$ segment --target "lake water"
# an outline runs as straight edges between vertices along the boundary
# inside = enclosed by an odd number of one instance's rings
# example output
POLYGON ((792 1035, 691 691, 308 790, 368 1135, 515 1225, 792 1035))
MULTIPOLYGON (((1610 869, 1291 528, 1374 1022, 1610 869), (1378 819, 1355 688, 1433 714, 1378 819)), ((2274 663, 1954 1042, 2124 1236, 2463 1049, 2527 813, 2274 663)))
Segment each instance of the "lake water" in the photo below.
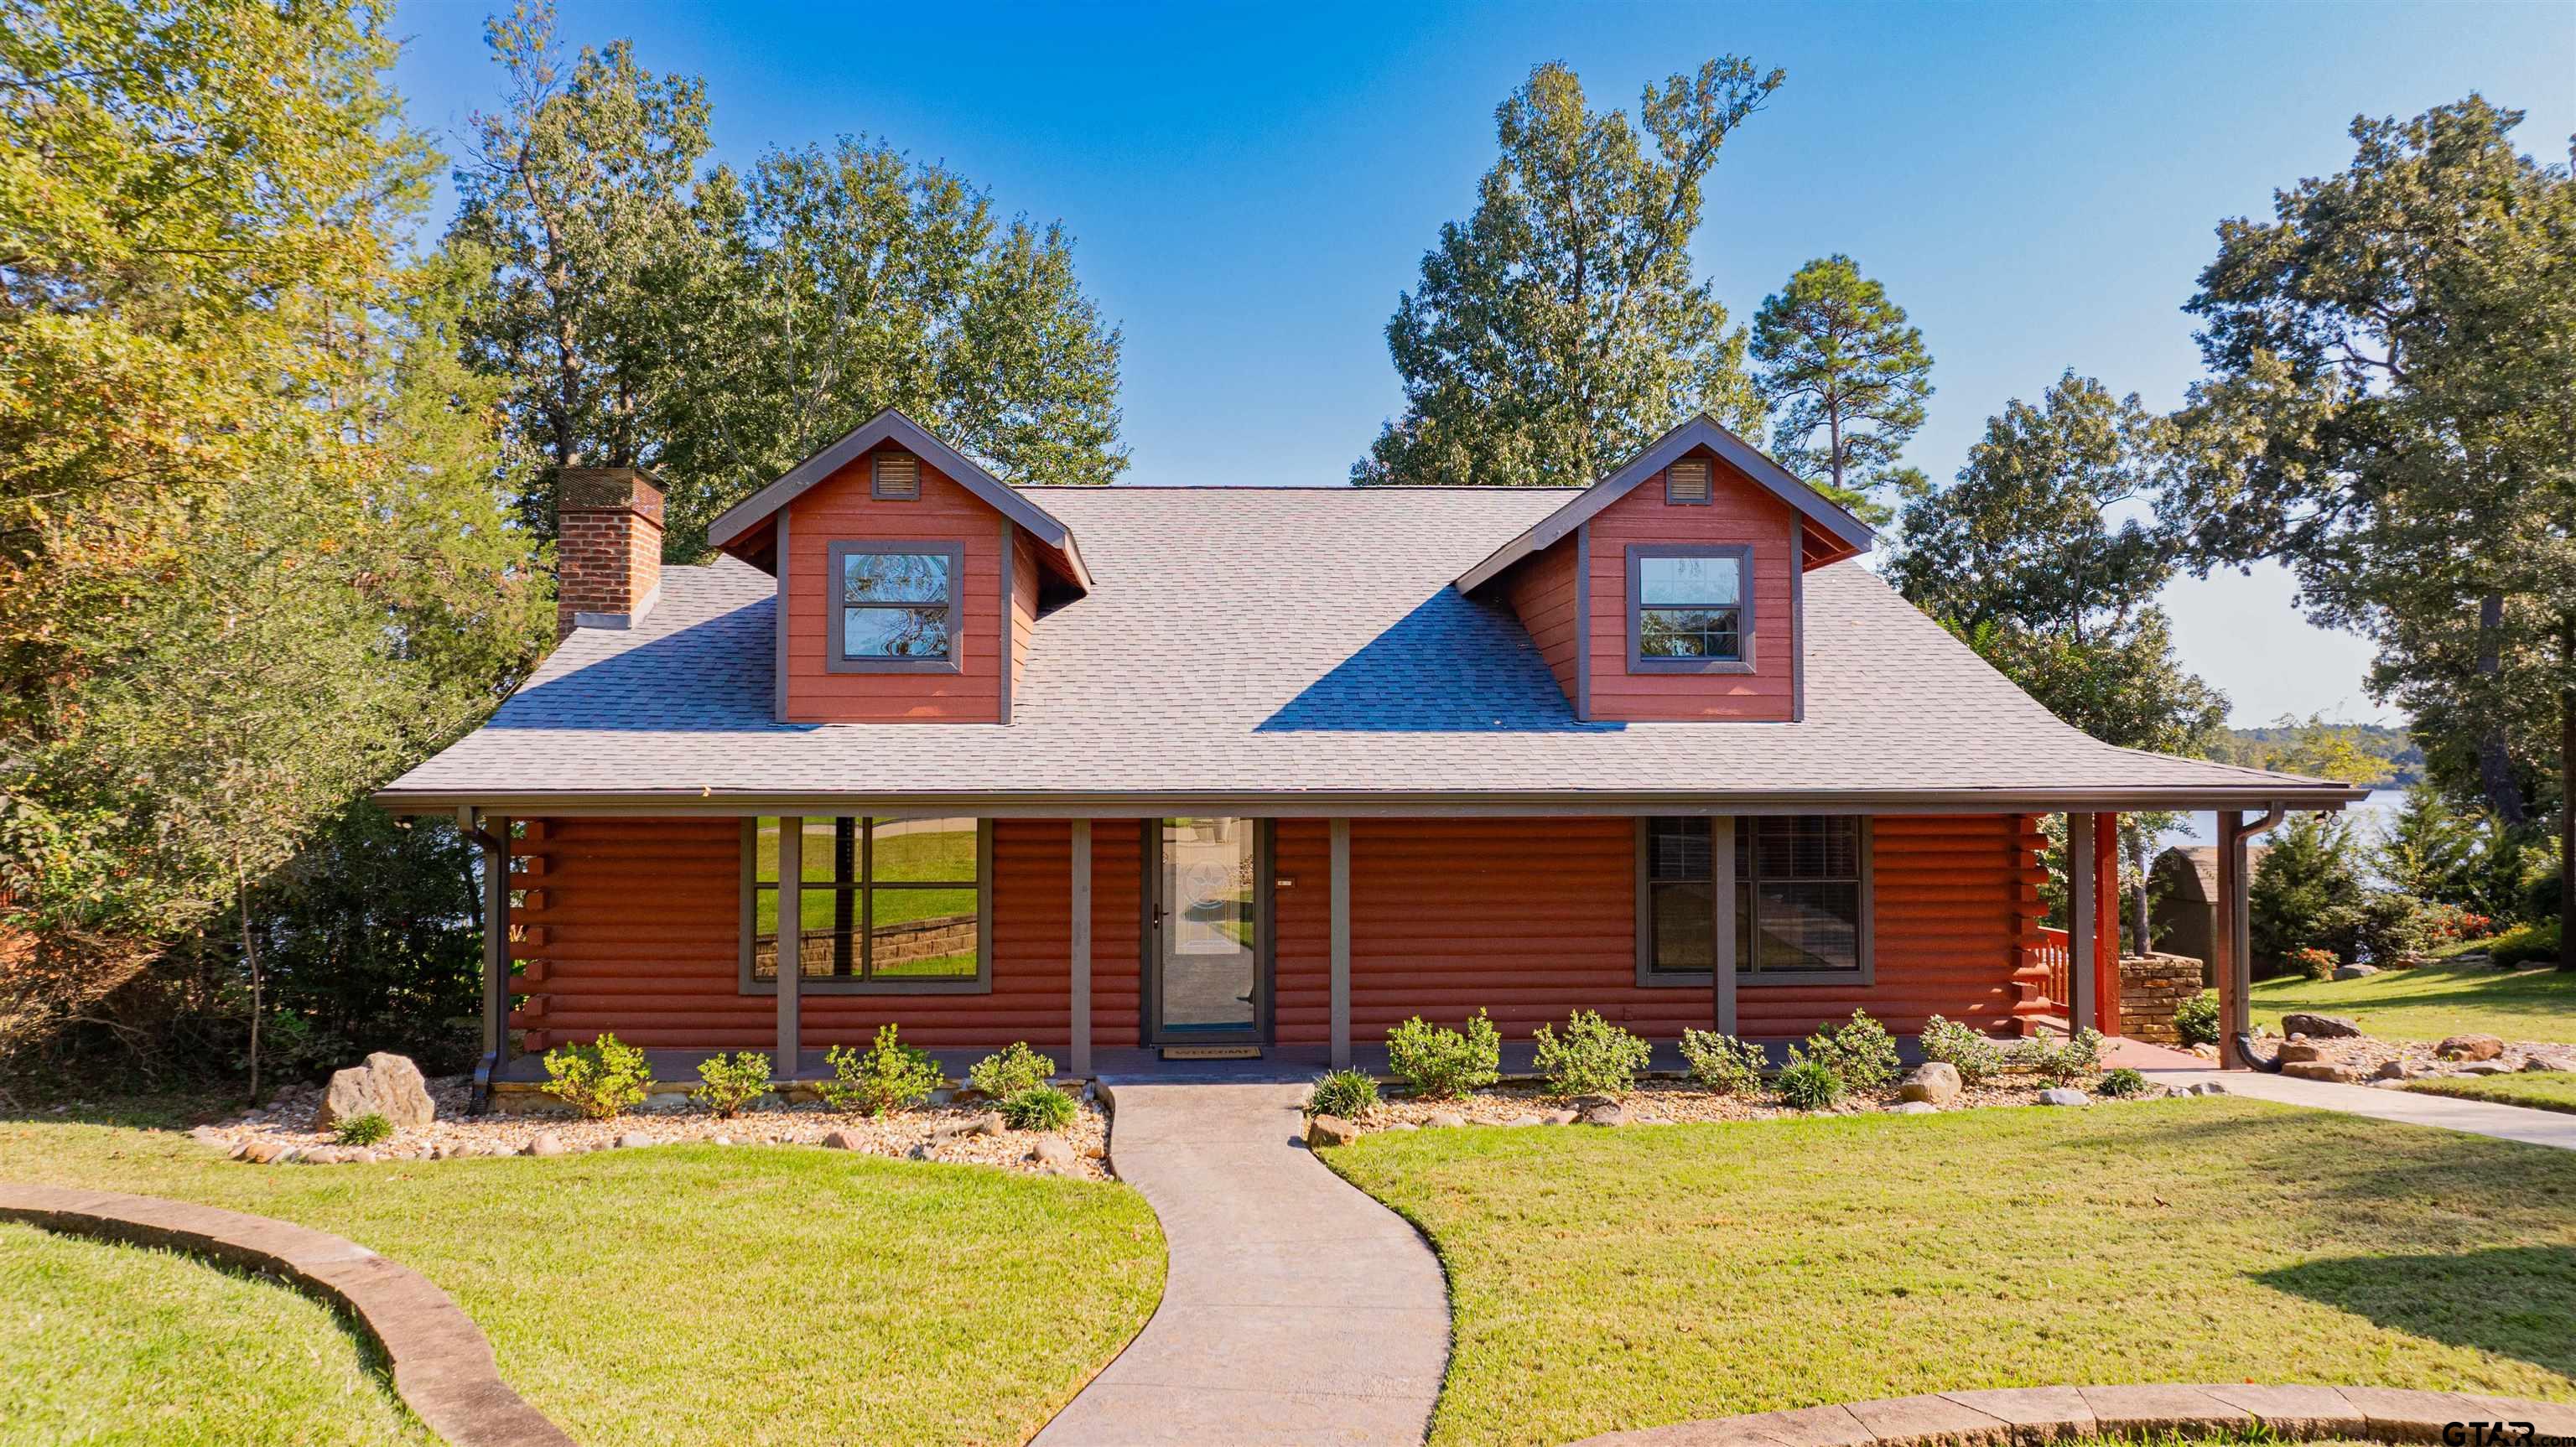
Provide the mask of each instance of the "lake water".
MULTIPOLYGON (((2402 804, 2404 793, 2403 789, 2388 788, 2375 790, 2362 802, 2346 807, 2344 817, 2353 823, 2356 842, 2377 842, 2402 804)), ((2207 812, 2189 814, 2187 825, 2168 832, 2160 839, 2160 847, 2179 845, 2207 845, 2216 843, 2215 814, 2207 812)), ((2248 810, 2249 820, 2260 817, 2260 812, 2248 810)), ((2259 844, 2263 836, 2256 836, 2255 842, 2259 844)))

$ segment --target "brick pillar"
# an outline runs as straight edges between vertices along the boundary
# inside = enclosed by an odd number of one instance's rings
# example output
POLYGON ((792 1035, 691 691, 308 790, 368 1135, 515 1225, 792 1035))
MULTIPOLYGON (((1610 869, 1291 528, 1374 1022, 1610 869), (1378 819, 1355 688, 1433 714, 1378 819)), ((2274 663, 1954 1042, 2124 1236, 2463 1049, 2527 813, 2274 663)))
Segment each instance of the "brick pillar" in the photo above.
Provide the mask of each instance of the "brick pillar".
POLYGON ((664 527, 664 492, 660 482, 638 468, 566 468, 560 473, 557 490, 558 532, 556 550, 559 641, 580 627, 628 628, 647 614, 657 599, 664 527))

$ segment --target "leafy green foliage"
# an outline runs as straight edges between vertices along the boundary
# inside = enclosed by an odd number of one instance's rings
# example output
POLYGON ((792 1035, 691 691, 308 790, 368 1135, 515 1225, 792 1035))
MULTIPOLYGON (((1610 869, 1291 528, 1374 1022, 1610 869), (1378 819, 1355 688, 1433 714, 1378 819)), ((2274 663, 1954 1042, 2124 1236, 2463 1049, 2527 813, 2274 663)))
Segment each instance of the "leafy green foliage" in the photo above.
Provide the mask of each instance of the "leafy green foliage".
POLYGON ((1056 1073, 1056 1063, 1051 1058, 1038 1053, 1024 1042, 1015 1042, 1003 1051, 984 1057, 969 1069, 967 1083, 991 1099, 1000 1100, 1048 1083, 1056 1073))
POLYGON ((2490 951, 2491 962, 2497 966, 2515 966, 2559 958, 2562 921, 2553 920, 2544 923, 2524 926, 2499 939, 2490 951))
POLYGON ((644 1102, 652 1079, 644 1050, 620 1042, 613 1033, 603 1033, 590 1043, 561 1045, 549 1050, 542 1060, 548 1076, 546 1090, 590 1119, 611 1119, 644 1102))
POLYGON ((1589 1010, 1572 1012, 1561 1037, 1544 1023, 1534 1031, 1536 1069, 1547 1081, 1551 1093, 1561 1098, 1590 1095, 1621 1096, 1633 1088, 1635 1075, 1646 1066, 1651 1054, 1647 1042, 1589 1010))
POLYGON ((2285 967, 2295 950, 2324 944, 2338 912, 2358 907, 2364 894, 2348 823, 2328 814, 2294 814, 2269 836, 2270 847, 2255 864, 2248 888, 2250 918, 2248 928, 2252 957, 2258 967, 2285 967))
POLYGON ((2535 857, 2543 853, 2528 832, 2506 828, 2485 809, 2460 807, 2434 786, 2420 784, 2407 789, 2403 803, 2386 825, 2385 834, 2371 858, 2377 873, 2397 889, 2431 901, 2498 918, 2511 918, 2528 908, 2521 886, 2527 870, 2539 863, 2553 879, 2556 862, 2535 857))
POLYGON ((2395 782, 2418 783, 2424 755, 2405 727, 2332 721, 2319 713, 2303 719, 2287 714, 2268 727, 2219 729, 2208 739, 2209 756, 2222 762, 2376 787, 2395 782))
POLYGON ((373 1146, 391 1138, 396 1133, 393 1124, 379 1112, 367 1112, 341 1121, 334 1132, 334 1140, 340 1145, 358 1147, 373 1146))
POLYGON ((1809 1037, 1802 1048, 1792 1048, 1792 1060, 1811 1060, 1832 1071, 1851 1091, 1872 1091, 1895 1081, 1901 1065, 1895 1043, 1883 1026, 1863 1010, 1855 1009, 1847 1023, 1824 1027, 1809 1037))
POLYGON ((818 1083, 817 1091, 833 1110, 879 1117, 917 1105, 944 1084, 945 1078, 929 1052, 900 1043, 897 1025, 890 1023, 879 1028, 869 1049, 863 1053, 841 1046, 831 1047, 826 1058, 836 1078, 818 1083))
POLYGON ((1888 299, 1880 282, 1863 276, 1849 257, 1838 254, 1806 262, 1759 310, 1752 328, 1751 353, 1761 368, 1757 385, 1771 413, 1775 456, 1827 495, 1876 524, 1893 515, 1877 494, 1917 477, 1896 462, 1925 419, 1932 359, 1903 309, 1888 299))
POLYGON ((2152 1085, 2142 1073, 2133 1068, 2121 1067, 2105 1072, 2094 1087, 2095 1094, 2115 1098, 2126 1098, 2142 1095, 2152 1089, 2152 1085))
POLYGON ((1707 1088, 1727 1095, 1750 1095, 1760 1089, 1767 1066, 1767 1056, 1760 1045, 1713 1031, 1684 1029, 1679 1049, 1694 1080, 1707 1088))
POLYGON ((1958 1073, 1964 1086, 1976 1086, 1990 1079, 2001 1070, 2004 1058, 2004 1045, 1967 1025, 1935 1014, 1927 1020, 1918 1040, 1926 1061, 1950 1064, 1958 1073))
POLYGON ((1464 1033, 1430 1025, 1416 1015, 1388 1031, 1389 1069, 1414 1097, 1451 1098, 1494 1083, 1499 1077, 1500 1044, 1498 1035, 1483 1009, 1465 1023, 1464 1033))
POLYGON ((1830 1108, 1842 1099, 1846 1089, 1845 1082, 1829 1065, 1819 1060, 1794 1058, 1773 1080, 1773 1090, 1784 1104, 1803 1110, 1821 1110, 1830 1108))
POLYGON ((1309 1094, 1307 1108, 1309 1113, 1355 1120, 1378 1102, 1379 1094, 1375 1078, 1363 1071, 1346 1069, 1327 1072, 1316 1080, 1309 1094))
POLYGON ((1702 217, 1702 185, 1730 132, 1755 112, 1785 77, 1727 56, 1644 89, 1639 116, 1651 154, 1624 113, 1591 111, 1575 72, 1560 63, 1543 64, 1495 113, 1500 157, 1479 185, 1477 206, 1467 222, 1445 224, 1386 330, 1407 403, 1352 471, 1362 484, 1588 485, 1653 438, 1699 413, 1758 434, 1763 409, 1744 368, 1745 332, 1732 328, 1710 282, 1693 277, 1689 245, 1702 217))
POLYGON ((2330 978, 2339 961, 2334 951, 2315 947, 2302 947, 2289 951, 2284 962, 2291 972, 2313 981, 2322 981, 2330 978))
POLYGON ((718 1051, 701 1061, 697 1069, 703 1083, 692 1092, 693 1098, 721 1119, 732 1119, 745 1107, 769 1092, 772 1083, 773 1057, 758 1051, 743 1051, 729 1055, 718 1051))
POLYGON ((2099 1072, 2099 1056, 2104 1037, 2089 1025, 2077 1029, 2071 1037, 2048 1035, 2036 1036, 2019 1042, 2011 1060, 2016 1066, 2039 1076, 2054 1086, 2071 1086, 2086 1083, 2099 1072))
POLYGON ((1061 1131, 1072 1124, 1078 1113, 1078 1103, 1071 1095, 1051 1085, 1042 1083, 1021 1089, 1000 1099, 998 1109, 1008 1126, 1014 1130, 1061 1131))
POLYGON ((2205 990, 2178 1005, 2174 1023, 2183 1044, 2217 1044, 2220 1031, 2220 1019, 2218 999, 2215 990, 2205 990))

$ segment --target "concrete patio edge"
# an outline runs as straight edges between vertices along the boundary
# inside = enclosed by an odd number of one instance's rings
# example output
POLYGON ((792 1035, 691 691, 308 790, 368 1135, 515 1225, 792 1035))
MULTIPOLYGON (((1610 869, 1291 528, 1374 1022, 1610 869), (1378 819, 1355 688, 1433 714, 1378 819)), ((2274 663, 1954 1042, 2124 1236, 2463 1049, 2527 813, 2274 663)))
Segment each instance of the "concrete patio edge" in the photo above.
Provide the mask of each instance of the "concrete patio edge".
POLYGON ((2101 1386, 2047 1386, 1949 1392, 1695 1421, 1588 1436, 1571 1447, 2023 1447, 2087 1436, 2136 1437, 2153 1434, 2243 1431, 2257 1426, 2291 1439, 2347 1439, 2399 1443, 2443 1443, 2446 1429, 2468 1423, 2530 1423, 2535 1439, 2576 1438, 2576 1405, 2455 1392, 2350 1386, 2129 1384, 2101 1386))
POLYGON ((424 1278, 344 1238, 274 1219, 159 1198, 93 1190, 0 1182, 0 1217, 53 1231, 176 1250, 250 1270, 276 1274, 346 1309, 392 1363, 395 1393, 433 1432, 458 1447, 573 1447, 571 1438, 501 1381, 488 1339, 446 1294, 424 1278))

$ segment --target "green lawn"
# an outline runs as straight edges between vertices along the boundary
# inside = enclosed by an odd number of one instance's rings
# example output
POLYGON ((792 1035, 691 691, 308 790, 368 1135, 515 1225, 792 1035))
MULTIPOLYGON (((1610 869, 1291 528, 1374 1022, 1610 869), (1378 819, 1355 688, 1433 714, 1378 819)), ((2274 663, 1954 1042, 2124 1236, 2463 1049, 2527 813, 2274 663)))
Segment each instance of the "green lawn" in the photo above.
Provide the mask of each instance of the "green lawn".
POLYGON ((2254 1018, 2276 1030, 2283 1012, 2303 1011, 2351 1017, 2369 1034, 2386 1039, 2435 1041, 2457 1033, 2491 1033, 2510 1040, 2576 1042, 2576 974, 2561 973, 2545 964, 2504 971, 2488 965, 2439 961, 2411 969, 2387 971, 2357 980, 2320 982, 2297 978, 2263 981, 2253 987, 2254 1018))
MULTIPOLYGON (((1044 1422, 1143 1325, 1160 1296, 1164 1256, 1158 1224, 1129 1188, 794 1147, 668 1147, 542 1160, 517 1158, 331 1168, 233 1164, 182 1138, 122 1126, 0 1120, 0 1179, 135 1191, 270 1215, 345 1235, 418 1271, 449 1292, 491 1337, 504 1379, 589 1447, 693 1441, 751 1444, 1019 1442, 1044 1422)), ((214 1386, 181 1400, 205 1429, 190 1441, 229 1440, 208 1425, 239 1406, 214 1386)), ((160 1311, 150 1294, 108 1290, 89 1298, 101 1321, 160 1311)), ((77 1372, 44 1392, 76 1392, 77 1372)), ((14 1276, 0 1310, 20 1305, 14 1276)))
POLYGON ((2418 1092, 2567 1112, 2576 1114, 2576 1072, 2553 1071, 2536 1073, 2522 1072, 2493 1076, 2445 1077, 2410 1082, 2408 1089, 2418 1092))
POLYGON ((1823 1117, 1774 1123, 1553 1130, 1493 1128, 1374 1134, 1325 1155, 1332 1167, 1422 1226, 1444 1259, 1455 1307, 1453 1354, 1431 1437, 1436 1444, 1557 1443, 1612 1429, 1944 1389, 2154 1380, 2366 1383, 2576 1400, 2576 1153, 2220 1097, 2066 1109, 1998 1108, 1921 1117, 1823 1117))
POLYGON ((0 1444, 239 1444, 243 1447, 338 1447, 342 1444, 429 1444, 437 1440, 392 1399, 382 1362, 320 1304, 280 1286, 158 1251, 52 1235, 27 1226, 0 1223, 0 1444))

